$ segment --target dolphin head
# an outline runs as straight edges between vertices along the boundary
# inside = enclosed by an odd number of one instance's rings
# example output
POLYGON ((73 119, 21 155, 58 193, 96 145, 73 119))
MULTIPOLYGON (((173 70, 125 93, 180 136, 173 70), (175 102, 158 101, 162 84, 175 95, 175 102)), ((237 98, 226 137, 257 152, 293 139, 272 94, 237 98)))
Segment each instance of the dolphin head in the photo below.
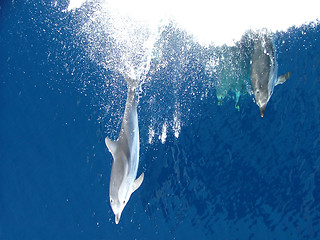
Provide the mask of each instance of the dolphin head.
POLYGON ((264 117, 265 107, 266 109, 266 104, 260 107, 260 111, 261 117, 264 117))
POLYGON ((256 88, 254 88, 254 94, 257 106, 258 105, 260 109, 261 118, 262 116, 263 118, 265 110, 269 99, 269 95, 268 92, 263 89, 261 89, 258 87, 256 88))
POLYGON ((132 193, 132 184, 130 184, 130 180, 127 176, 128 169, 128 165, 126 162, 126 158, 124 161, 125 156, 122 156, 123 152, 116 152, 114 155, 114 161, 112 167, 110 180, 109 193, 109 198, 111 207, 115 216, 115 221, 117 225, 119 223, 122 212, 126 205, 132 193))
POLYGON ((115 223, 117 224, 119 223, 122 212, 126 204, 126 201, 121 201, 118 199, 112 199, 110 196, 110 204, 114 214, 115 214, 115 223))
POLYGON ((129 184, 121 184, 119 188, 115 188, 115 185, 111 184, 110 189, 110 195, 109 193, 110 199, 110 204, 114 214, 115 214, 115 223, 117 224, 119 223, 122 212, 129 200, 132 192, 132 191, 129 190, 132 189, 129 184))

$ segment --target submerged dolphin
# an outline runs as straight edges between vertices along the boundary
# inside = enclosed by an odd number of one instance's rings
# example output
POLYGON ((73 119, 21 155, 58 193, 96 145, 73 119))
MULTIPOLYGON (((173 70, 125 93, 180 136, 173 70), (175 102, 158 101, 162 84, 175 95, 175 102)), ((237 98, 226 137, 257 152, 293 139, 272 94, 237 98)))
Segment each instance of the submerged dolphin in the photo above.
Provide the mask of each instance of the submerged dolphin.
POLYGON ((256 102, 260 109, 260 113, 262 118, 264 116, 265 108, 273 93, 274 88, 276 85, 284 83, 292 74, 289 72, 281 76, 277 77, 277 67, 278 69, 273 42, 268 36, 264 35, 262 36, 258 36, 254 41, 254 46, 252 55, 251 60, 251 80, 255 98, 256 102))
POLYGON ((131 79, 127 77, 126 79, 128 86, 128 90, 127 99, 125 107, 125 111, 118 140, 113 141, 106 137, 105 142, 113 157, 113 161, 111 173, 109 193, 111 207, 115 215, 115 221, 118 225, 121 215, 121 214, 131 195, 135 190, 139 188, 144 178, 144 172, 136 179, 139 161, 139 134, 137 110, 136 89, 138 86, 138 81, 131 79))

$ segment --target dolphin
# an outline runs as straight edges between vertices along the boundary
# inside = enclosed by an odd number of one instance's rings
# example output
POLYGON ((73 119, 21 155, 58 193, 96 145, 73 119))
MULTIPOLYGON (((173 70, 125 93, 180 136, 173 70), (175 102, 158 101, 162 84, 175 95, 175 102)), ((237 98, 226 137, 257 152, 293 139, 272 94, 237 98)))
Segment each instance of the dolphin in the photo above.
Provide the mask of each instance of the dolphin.
POLYGON ((278 77, 277 74, 278 67, 276 57, 274 43, 267 35, 259 35, 254 41, 253 51, 251 58, 251 81, 256 102, 260 109, 261 118, 262 116, 263 118, 266 106, 272 95, 275 86, 284 83, 291 75, 291 71, 285 74, 278 77))
POLYGON ((136 96, 136 89, 138 86, 138 81, 130 78, 126 76, 126 80, 128 85, 128 90, 126 104, 120 132, 118 139, 116 141, 110 140, 107 136, 105 139, 106 146, 113 156, 113 162, 112 166, 109 191, 110 203, 112 209, 115 216, 115 223, 118 224, 123 210, 129 200, 132 193, 139 188, 143 181, 144 177, 144 172, 136 179, 139 161, 139 133, 136 96))

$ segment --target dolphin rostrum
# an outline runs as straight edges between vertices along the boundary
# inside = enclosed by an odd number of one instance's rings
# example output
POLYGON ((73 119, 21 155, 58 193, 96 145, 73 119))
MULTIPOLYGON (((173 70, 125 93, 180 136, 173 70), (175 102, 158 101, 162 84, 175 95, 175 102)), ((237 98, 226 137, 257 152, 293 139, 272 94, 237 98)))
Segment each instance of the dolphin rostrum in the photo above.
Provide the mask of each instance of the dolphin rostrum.
POLYGON ((126 205, 127 204, 132 193, 139 188, 144 178, 144 172, 136 179, 139 161, 139 134, 137 110, 136 89, 138 86, 138 81, 130 78, 126 77, 128 87, 128 91, 124 114, 120 132, 118 139, 114 141, 106 137, 105 142, 113 157, 113 162, 112 166, 109 191, 111 207, 115 215, 115 223, 118 224, 123 210, 126 205))
POLYGON ((263 118, 266 106, 272 95, 275 86, 284 83, 291 75, 291 71, 285 74, 278 77, 277 74, 278 67, 276 58, 275 54, 275 50, 273 41, 266 35, 258 36, 254 41, 253 52, 251 58, 251 80, 255 98, 256 102, 260 109, 261 118, 262 116, 263 118))

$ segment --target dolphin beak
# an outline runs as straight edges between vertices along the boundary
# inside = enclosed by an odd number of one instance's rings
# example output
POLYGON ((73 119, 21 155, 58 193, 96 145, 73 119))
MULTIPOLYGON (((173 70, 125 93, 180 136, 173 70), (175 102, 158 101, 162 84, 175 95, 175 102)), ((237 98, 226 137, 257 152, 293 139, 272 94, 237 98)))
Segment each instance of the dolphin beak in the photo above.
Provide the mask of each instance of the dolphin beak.
POLYGON ((118 224, 120 220, 121 213, 119 213, 115 215, 115 223, 118 224))
POLYGON ((260 111, 261 117, 264 117, 264 113, 266 108, 266 105, 262 105, 264 106, 260 107, 260 111))

